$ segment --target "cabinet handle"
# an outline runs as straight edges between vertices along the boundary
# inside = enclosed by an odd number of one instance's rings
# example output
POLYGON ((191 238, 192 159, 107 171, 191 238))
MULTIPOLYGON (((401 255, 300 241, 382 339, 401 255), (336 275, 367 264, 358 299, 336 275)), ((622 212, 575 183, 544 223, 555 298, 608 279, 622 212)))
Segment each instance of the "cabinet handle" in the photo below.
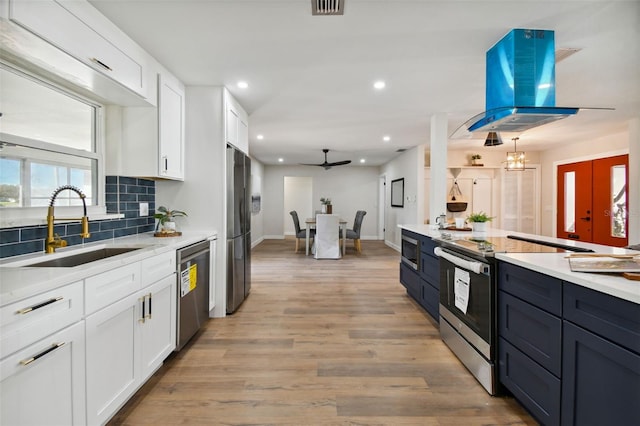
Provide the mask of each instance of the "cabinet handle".
POLYGON ((52 298, 44 302, 39 303, 26 308, 21 309, 15 312, 18 314, 22 315, 38 309, 56 302, 61 300, 64 298, 61 296, 59 297, 52 298))
POLYGON ((163 157, 164 161, 164 170, 165 172, 168 171, 168 157, 166 156, 163 157))
POLYGON ((113 69, 98 59, 94 57, 90 58, 91 61, 97 64, 103 68, 109 71, 113 71, 113 69))
POLYGON ((149 293, 148 295, 149 299, 148 304, 148 314, 146 317, 147 319, 151 319, 152 317, 152 293, 149 293))
POLYGON ((145 321, 145 311, 146 311, 145 307, 146 295, 141 298, 139 298, 139 301, 141 301, 142 312, 141 316, 138 321, 141 323, 144 323, 145 321))
POLYGON ((53 351, 66 344, 65 342, 60 342, 62 343, 55 343, 53 344, 48 348, 30 358, 26 359, 20 361, 20 364, 25 366, 31 363, 44 356, 53 351))

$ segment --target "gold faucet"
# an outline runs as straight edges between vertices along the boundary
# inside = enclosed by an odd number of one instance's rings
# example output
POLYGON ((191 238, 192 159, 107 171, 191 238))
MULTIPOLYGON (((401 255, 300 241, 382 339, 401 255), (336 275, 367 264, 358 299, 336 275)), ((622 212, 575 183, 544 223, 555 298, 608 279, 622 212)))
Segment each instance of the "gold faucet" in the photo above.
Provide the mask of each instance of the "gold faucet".
POLYGON ((62 239, 58 234, 54 234, 54 223, 56 220, 54 216, 54 202, 59 193, 64 190, 70 190, 76 192, 79 196, 83 203, 83 218, 75 218, 57 219, 60 220, 80 220, 82 224, 82 231, 80 236, 83 238, 90 238, 86 202, 85 200, 86 196, 77 188, 70 185, 65 185, 58 188, 53 192, 48 209, 47 220, 47 237, 45 243, 45 249, 46 253, 54 253, 56 248, 67 247, 67 241, 62 239))

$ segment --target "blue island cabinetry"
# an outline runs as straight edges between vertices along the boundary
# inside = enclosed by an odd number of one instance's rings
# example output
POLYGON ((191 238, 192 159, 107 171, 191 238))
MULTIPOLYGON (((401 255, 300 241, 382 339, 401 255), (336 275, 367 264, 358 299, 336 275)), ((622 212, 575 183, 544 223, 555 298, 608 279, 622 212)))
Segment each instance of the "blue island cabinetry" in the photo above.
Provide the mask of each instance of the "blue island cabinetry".
POLYGON ((502 383, 537 420, 546 425, 640 425, 640 318, 640 305, 508 263, 500 262, 498 278, 499 294, 499 376, 502 383))
POLYGON ((434 253, 434 248, 439 245, 430 238, 426 236, 411 232, 407 230, 403 230, 402 235, 417 241, 416 252, 416 269, 403 262, 400 265, 400 281, 407 290, 407 293, 413 298, 437 321, 439 320, 439 288, 440 272, 439 259, 434 253))

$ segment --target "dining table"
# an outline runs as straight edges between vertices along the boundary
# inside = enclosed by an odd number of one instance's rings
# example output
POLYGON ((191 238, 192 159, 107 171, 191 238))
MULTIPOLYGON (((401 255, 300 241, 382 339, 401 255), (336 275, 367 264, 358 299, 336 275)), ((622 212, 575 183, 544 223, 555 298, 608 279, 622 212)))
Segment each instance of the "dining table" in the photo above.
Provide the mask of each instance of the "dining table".
MULTIPOLYGON (((316 219, 317 218, 314 217, 305 219, 306 229, 306 242, 305 240, 306 255, 309 255, 309 251, 310 231, 311 228, 315 228, 316 223, 316 219)), ((342 255, 344 256, 346 252, 346 229, 347 221, 341 218, 339 220, 339 227, 342 232, 342 255)))

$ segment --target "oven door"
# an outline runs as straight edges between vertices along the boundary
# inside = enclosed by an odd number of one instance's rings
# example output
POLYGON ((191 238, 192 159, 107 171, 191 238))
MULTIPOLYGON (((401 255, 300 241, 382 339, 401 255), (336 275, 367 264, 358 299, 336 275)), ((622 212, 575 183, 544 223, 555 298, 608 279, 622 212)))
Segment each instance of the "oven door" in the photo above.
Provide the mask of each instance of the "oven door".
POLYGON ((450 250, 441 249, 445 255, 440 255, 440 305, 447 310, 443 313, 441 308, 441 315, 453 326, 488 359, 493 359, 493 345, 495 337, 493 314, 496 301, 495 288, 492 281, 492 269, 489 263, 481 262, 450 250))

